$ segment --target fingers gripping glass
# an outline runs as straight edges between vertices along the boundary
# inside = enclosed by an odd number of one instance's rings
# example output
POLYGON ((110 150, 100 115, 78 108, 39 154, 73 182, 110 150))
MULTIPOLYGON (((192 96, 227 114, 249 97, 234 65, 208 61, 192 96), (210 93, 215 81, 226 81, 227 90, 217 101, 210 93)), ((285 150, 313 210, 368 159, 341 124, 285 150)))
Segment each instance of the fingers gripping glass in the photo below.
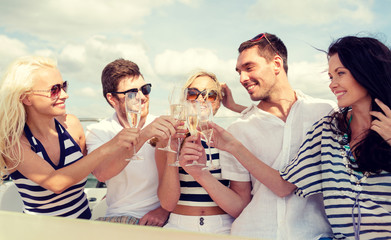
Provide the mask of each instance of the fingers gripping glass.
POLYGON ((216 101, 218 95, 216 91, 214 90, 210 90, 209 92, 206 88, 202 91, 201 91, 196 88, 188 88, 187 91, 187 100, 192 101, 193 101, 197 100, 200 95, 201 95, 204 100, 207 101, 212 102, 216 101))
MULTIPOLYGON (((174 85, 168 97, 169 104, 170 106, 170 115, 177 121, 184 121, 184 109, 183 102, 184 96, 185 96, 182 88, 176 85, 174 85)), ((158 150, 161 150, 174 153, 179 153, 171 148, 171 136, 170 134, 167 144, 167 146, 165 147, 158 148, 158 150)), ((174 164, 168 164, 171 166, 179 166, 179 165, 178 157, 174 164)), ((178 138, 178 146, 180 146, 180 138, 178 138)))
POLYGON ((262 33, 257 35, 253 38, 249 40, 252 42, 256 42, 259 41, 264 38, 272 48, 277 55, 280 55, 278 51, 275 48, 271 42, 270 42, 265 33, 262 33))
POLYGON ((141 91, 144 95, 148 95, 150 94, 152 85, 149 83, 144 85, 139 88, 134 88, 121 92, 110 92, 113 94, 121 94, 134 93, 138 93, 136 92, 141 91))
POLYGON ((62 89, 66 92, 67 92, 68 84, 66 80, 63 84, 57 84, 53 85, 50 89, 46 90, 31 90, 27 92, 31 92, 33 93, 38 92, 44 92, 49 93, 45 95, 43 94, 33 94, 35 95, 44 96, 53 99, 58 99, 61 94, 61 89, 62 89))
MULTIPOLYGON (((138 95, 138 91, 134 92, 128 91, 125 95, 125 106, 127 119, 131 128, 137 128, 139 124, 141 113, 142 108, 141 103, 141 99, 138 95)), ((132 158, 125 160, 143 160, 142 156, 138 156, 136 151, 136 147, 134 144, 133 147, 134 152, 132 158)))

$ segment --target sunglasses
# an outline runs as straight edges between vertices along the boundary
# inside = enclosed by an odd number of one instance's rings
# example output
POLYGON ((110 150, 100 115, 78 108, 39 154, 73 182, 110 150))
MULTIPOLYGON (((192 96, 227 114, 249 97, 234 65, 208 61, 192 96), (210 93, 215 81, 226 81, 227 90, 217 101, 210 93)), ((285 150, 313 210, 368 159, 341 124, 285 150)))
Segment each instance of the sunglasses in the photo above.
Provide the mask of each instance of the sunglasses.
POLYGON ((61 94, 61 89, 63 89, 66 93, 67 91, 68 85, 67 81, 64 81, 63 84, 56 84, 51 87, 51 89, 47 90, 31 90, 27 92, 45 92, 49 93, 49 95, 45 95, 35 94, 36 95, 44 96, 53 99, 59 98, 59 97, 61 94))
POLYGON ((138 93, 136 92, 140 91, 145 95, 146 95, 150 94, 152 85, 149 83, 144 85, 139 88, 134 88, 121 92, 110 92, 113 94, 125 94, 129 92, 131 92, 138 93))
POLYGON ((255 42, 259 41, 264 38, 272 48, 277 55, 280 55, 278 51, 275 48, 271 42, 270 42, 265 33, 262 33, 257 35, 251 39, 250 38, 250 42, 255 42))
POLYGON ((187 91, 187 100, 191 101, 195 101, 201 95, 204 100, 206 101, 213 102, 217 99, 218 93, 214 90, 207 91, 207 89, 205 89, 202 91, 201 91, 196 88, 188 88, 187 91))

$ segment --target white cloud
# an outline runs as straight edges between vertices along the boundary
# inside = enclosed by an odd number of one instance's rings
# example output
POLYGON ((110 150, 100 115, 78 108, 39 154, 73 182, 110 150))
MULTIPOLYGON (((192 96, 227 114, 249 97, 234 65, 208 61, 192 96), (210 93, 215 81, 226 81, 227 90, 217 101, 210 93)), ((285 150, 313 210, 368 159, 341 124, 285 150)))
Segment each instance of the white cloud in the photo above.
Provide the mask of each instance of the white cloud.
POLYGON ((156 73, 162 76, 179 76, 181 77, 186 76, 192 72, 196 69, 203 69, 215 73, 219 79, 223 82, 232 82, 233 77, 237 75, 234 70, 235 68, 236 60, 232 59, 221 59, 217 56, 213 50, 207 49, 196 48, 192 48, 181 52, 173 50, 166 50, 159 54, 155 58, 154 64, 156 71, 156 73))
POLYGON ((55 57, 55 53, 52 50, 48 49, 39 49, 34 51, 34 55, 42 56, 55 58, 54 55, 55 57))
POLYGON ((328 87, 329 83, 328 74, 327 75, 328 68, 327 61, 321 61, 309 62, 303 61, 301 62, 295 62, 289 64, 288 78, 293 88, 298 89, 309 95, 314 97, 326 99, 335 100, 335 98, 328 87))
POLYGON ((92 36, 92 37, 77 45, 73 44, 64 45, 61 49, 58 58, 60 70, 67 79, 71 79, 79 81, 98 83, 100 85, 101 72, 106 65, 116 59, 121 58, 127 59, 136 62, 144 73, 153 74, 153 70, 144 47, 142 44, 133 42, 126 39, 109 39, 103 36, 92 36))
POLYGON ((163 75, 183 75, 183 74, 191 71, 196 68, 215 68, 219 64, 219 60, 217 56, 211 51, 207 49, 188 49, 183 52, 179 52, 174 50, 166 50, 162 53, 157 55, 155 59, 155 63, 156 73, 163 75))
POLYGON ((149 15, 153 9, 166 5, 174 3, 172 0, 151 0, 147 1, 133 0, 114 0, 110 1, 102 0, 86 0, 82 1, 76 0, 58 0, 54 1, 48 0, 35 1, 17 0, 4 0, 0 2, 0 26, 5 28, 8 32, 21 32, 29 34, 40 39, 59 42, 85 38, 93 34, 104 32, 114 34, 124 34, 128 35, 133 33, 132 27, 136 26, 143 22, 144 18, 149 15))
POLYGON ((84 46, 78 45, 72 45, 72 44, 64 47, 60 55, 60 58, 69 60, 70 61, 77 63, 84 63, 86 60, 86 54, 84 46))
POLYGON ((25 44, 19 40, 17 39, 10 38, 4 35, 0 35, 0 57, 1 55, 0 62, 0 69, 1 71, 7 67, 13 61, 17 58, 21 56, 27 55, 27 48, 25 44))
POLYGON ((86 97, 95 97, 99 95, 99 96, 101 95, 99 91, 99 93, 94 89, 90 87, 85 87, 81 89, 75 91, 75 94, 86 97))
POLYGON ((365 24, 371 23, 374 19, 374 13, 370 10, 373 4, 373 0, 347 0, 343 1, 337 0, 293 0, 295 1, 277 0, 271 1, 257 0, 253 7, 250 8, 249 15, 254 18, 267 20, 272 19, 281 23, 292 25, 320 25, 329 24, 333 22, 345 22, 365 24))

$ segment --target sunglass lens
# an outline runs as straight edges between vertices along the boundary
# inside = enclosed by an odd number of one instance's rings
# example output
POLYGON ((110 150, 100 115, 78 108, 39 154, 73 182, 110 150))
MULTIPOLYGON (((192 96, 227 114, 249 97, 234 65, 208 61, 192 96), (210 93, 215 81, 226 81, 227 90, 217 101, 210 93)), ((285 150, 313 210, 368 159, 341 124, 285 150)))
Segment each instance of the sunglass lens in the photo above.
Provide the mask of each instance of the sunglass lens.
POLYGON ((151 85, 149 84, 147 84, 141 87, 142 94, 143 93, 145 95, 146 95, 150 94, 151 90, 151 85))
POLYGON ((192 101, 197 99, 199 93, 196 91, 195 90, 191 90, 189 89, 187 93, 187 100, 191 100, 192 101))
POLYGON ((66 93, 67 91, 68 85, 67 81, 65 81, 62 86, 62 88, 66 93))
POLYGON ((61 89, 63 89, 66 93, 67 91, 67 89, 68 85, 66 80, 62 85, 60 84, 53 85, 50 91, 51 95, 50 97, 52 98, 56 98, 59 97, 60 93, 61 93, 61 89))
POLYGON ((217 93, 213 91, 209 92, 207 100, 212 102, 216 100, 217 98, 217 93))
POLYGON ((51 94, 51 98, 55 98, 58 97, 59 93, 61 90, 61 85, 59 84, 55 84, 57 85, 53 85, 50 92, 51 94))

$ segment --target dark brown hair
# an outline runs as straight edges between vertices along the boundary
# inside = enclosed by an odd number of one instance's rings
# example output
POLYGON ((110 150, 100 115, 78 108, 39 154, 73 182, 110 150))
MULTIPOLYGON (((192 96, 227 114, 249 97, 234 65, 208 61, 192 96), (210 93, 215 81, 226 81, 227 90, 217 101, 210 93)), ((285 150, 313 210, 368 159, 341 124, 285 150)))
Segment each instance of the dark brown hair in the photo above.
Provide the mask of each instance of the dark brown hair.
POLYGON ((288 57, 287 50, 286 46, 284 44, 281 39, 274 35, 269 33, 264 33, 265 37, 260 38, 260 39, 255 41, 253 40, 248 40, 244 42, 240 45, 238 50, 239 54, 243 51, 247 49, 254 47, 252 46, 257 46, 259 55, 264 58, 269 62, 273 60, 274 56, 277 54, 283 59, 283 66, 286 73, 288 73, 288 69, 287 58, 288 57))
POLYGON ((103 94, 107 102, 109 102, 106 97, 107 93, 109 93, 117 91, 118 85, 120 80, 124 77, 137 77, 142 76, 139 69, 138 65, 131 61, 120 58, 110 63, 103 69, 101 79, 103 91, 103 94))

